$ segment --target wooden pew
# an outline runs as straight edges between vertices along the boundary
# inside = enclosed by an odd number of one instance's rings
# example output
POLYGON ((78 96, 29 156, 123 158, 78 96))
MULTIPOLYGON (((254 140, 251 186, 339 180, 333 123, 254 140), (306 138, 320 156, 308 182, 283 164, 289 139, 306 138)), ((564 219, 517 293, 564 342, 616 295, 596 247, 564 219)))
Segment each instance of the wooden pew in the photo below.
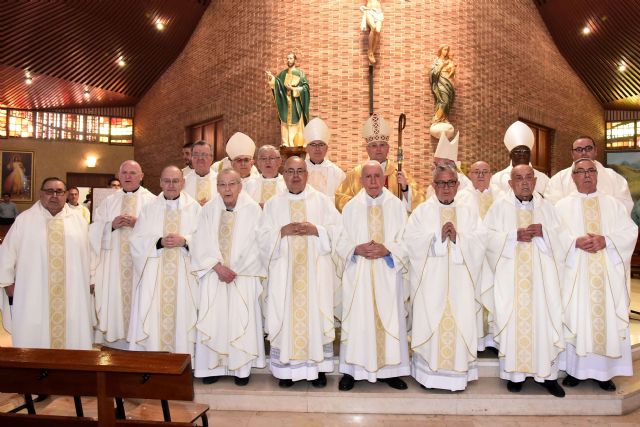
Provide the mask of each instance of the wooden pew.
POLYGON ((138 425, 188 426, 193 424, 172 422, 157 422, 134 420, 115 420, 114 398, 160 399, 193 401, 194 393, 189 355, 146 352, 111 352, 80 350, 67 350, 0 348, 0 392, 9 392, 25 394, 84 396, 93 396, 97 398, 98 418, 44 416, 29 414, 0 414, 0 425, 20 426, 25 425, 59 426, 97 426, 138 425))

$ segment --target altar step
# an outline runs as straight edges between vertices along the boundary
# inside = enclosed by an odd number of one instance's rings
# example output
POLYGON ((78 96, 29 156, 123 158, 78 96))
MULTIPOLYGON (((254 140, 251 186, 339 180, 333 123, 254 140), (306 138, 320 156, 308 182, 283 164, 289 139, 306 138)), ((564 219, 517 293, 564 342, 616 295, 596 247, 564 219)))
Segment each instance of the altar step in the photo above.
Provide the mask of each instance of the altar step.
POLYGON ((211 385, 203 385, 199 379, 194 380, 195 401, 208 404, 211 410, 320 413, 480 415, 620 415, 628 413, 640 407, 640 351, 634 351, 634 377, 616 379, 617 391, 612 393, 601 390, 594 381, 586 381, 574 388, 565 388, 566 398, 553 397, 531 379, 527 381, 520 393, 509 393, 506 388, 506 382, 498 378, 497 360, 493 358, 479 359, 480 379, 470 383, 464 392, 453 392, 422 389, 418 383, 410 377, 404 378, 409 388, 403 391, 395 390, 382 383, 357 382, 353 390, 344 392, 338 390, 339 374, 335 373, 327 376, 327 386, 322 389, 313 388, 308 382, 297 382, 289 390, 278 387, 278 381, 265 370, 258 370, 252 374, 249 385, 242 387, 235 386, 232 378, 226 377, 211 385))

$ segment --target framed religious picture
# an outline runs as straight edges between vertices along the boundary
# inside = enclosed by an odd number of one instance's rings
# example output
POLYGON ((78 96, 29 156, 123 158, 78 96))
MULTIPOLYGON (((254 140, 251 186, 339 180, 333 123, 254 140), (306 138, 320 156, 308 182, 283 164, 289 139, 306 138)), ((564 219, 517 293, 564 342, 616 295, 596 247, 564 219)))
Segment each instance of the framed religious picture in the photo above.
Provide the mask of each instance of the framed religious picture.
POLYGON ((625 177, 629 185, 630 192, 634 202, 638 201, 640 198, 640 151, 610 151, 606 153, 606 166, 611 168, 621 175, 625 177))
POLYGON ((33 202, 33 196, 34 160, 34 152, 30 151, 9 151, 1 150, 1 180, 0 185, 3 194, 9 192, 12 202, 33 202))

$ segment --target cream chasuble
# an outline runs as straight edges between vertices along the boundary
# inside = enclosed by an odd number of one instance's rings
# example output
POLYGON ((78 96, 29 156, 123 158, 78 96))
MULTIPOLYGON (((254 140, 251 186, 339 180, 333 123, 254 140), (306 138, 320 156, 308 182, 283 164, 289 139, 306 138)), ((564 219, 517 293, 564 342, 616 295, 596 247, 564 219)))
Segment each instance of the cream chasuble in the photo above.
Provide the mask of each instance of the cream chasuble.
POLYGON ((343 231, 337 246, 338 270, 342 277, 342 296, 343 306, 340 351, 340 372, 351 375, 357 380, 365 379, 374 383, 377 379, 407 375, 410 373, 406 329, 406 312, 405 305, 408 295, 403 275, 406 271, 406 252, 400 241, 406 220, 406 210, 401 201, 388 190, 384 189, 376 199, 369 197, 363 189, 346 204, 343 213, 343 231), (356 246, 373 240, 382 244, 391 252, 387 257, 370 260, 353 254, 356 246))
POLYGON ((335 201, 335 196, 337 188, 344 180, 346 175, 342 169, 328 159, 324 159, 322 163, 315 164, 308 159, 306 159, 308 174, 308 184, 335 201))
POLYGON ((202 177, 200 176, 194 170, 184 177, 185 183, 183 191, 200 203, 201 205, 209 201, 216 192, 217 178, 217 173, 212 170, 206 175, 202 177))
POLYGON ((262 290, 260 278, 265 276, 266 272, 260 260, 257 242, 257 228, 262 214, 259 205, 242 190, 232 211, 228 211, 220 196, 216 195, 203 209, 192 246, 192 273, 198 277, 200 293, 194 373, 196 377, 231 375, 238 377, 248 377, 252 367, 265 367, 265 361, 262 319, 259 301, 262 290), (222 282, 213 268, 219 263, 229 268, 238 275, 231 283, 222 282))
POLYGON ((10 324, 4 324, 12 335, 12 343, 14 347, 43 348, 92 349, 92 317, 89 290, 90 280, 88 226, 85 220, 66 206, 54 217, 38 202, 17 217, 0 247, 0 287, 15 283, 14 298, 10 324))
POLYGON ((637 234, 637 227, 628 216, 624 205, 611 196, 597 192, 589 195, 574 193, 558 202, 556 206, 570 235, 565 253, 563 277, 563 297, 565 336, 568 344, 566 354, 566 369, 569 374, 581 379, 592 378, 604 381, 618 375, 632 375, 628 310, 629 302, 628 272, 637 234), (589 233, 605 236, 606 247, 595 254, 575 248, 576 239, 589 233))
MULTIPOLYGON (((171 352, 175 352, 176 309, 178 270, 178 263, 180 255, 180 248, 165 248, 162 253, 161 259, 160 308, 159 312, 160 338, 161 351, 171 352)), ((180 215, 177 209, 173 209, 166 207, 164 215, 164 219, 163 236, 179 233, 180 228, 180 215)))
POLYGON ((403 238, 409 255, 411 284, 412 324, 411 347, 413 351, 412 376, 425 387, 452 390, 464 390, 468 381, 477 379, 476 353, 477 341, 476 319, 479 306, 475 299, 476 290, 485 256, 484 242, 486 237, 475 205, 455 202, 449 205, 442 204, 434 196, 417 208, 410 217, 403 238), (450 221, 456 229, 456 242, 442 241, 442 226, 450 221))
POLYGON ((280 175, 274 178, 265 178, 261 175, 257 175, 249 178, 243 185, 243 190, 247 192, 256 202, 263 205, 267 201, 277 194, 280 194, 286 191, 286 186, 283 177, 280 175))
MULTIPOLYGON (((131 311, 131 301, 133 292, 132 287, 133 268, 129 243, 129 239, 132 229, 129 227, 122 227, 120 234, 119 256, 120 260, 120 283, 122 307, 122 311, 124 323, 124 331, 128 331, 131 311)), ((122 205, 120 215, 126 215, 137 216, 137 200, 135 196, 131 194, 125 194, 122 199, 122 205)))

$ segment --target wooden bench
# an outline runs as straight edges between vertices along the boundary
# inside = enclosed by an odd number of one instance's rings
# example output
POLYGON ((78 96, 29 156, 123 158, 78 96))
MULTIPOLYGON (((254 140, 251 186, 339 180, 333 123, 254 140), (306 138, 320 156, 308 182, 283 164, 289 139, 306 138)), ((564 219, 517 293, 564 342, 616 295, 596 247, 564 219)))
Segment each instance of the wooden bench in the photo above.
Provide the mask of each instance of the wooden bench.
MULTIPOLYGON (((192 401, 194 394, 189 355, 145 352, 106 352, 98 351, 0 348, 0 392, 17 393, 26 395, 29 414, 0 413, 0 425, 20 426, 24 425, 63 426, 101 426, 134 425, 190 426, 194 423, 170 421, 169 400, 192 401), (97 398, 98 419, 62 416, 36 415, 33 404, 29 405, 30 394, 75 396, 76 402, 80 401, 79 396, 93 396, 97 398), (121 400, 125 398, 161 400, 165 422, 124 419, 116 419, 114 399, 121 400)), ((208 406, 199 404, 204 425, 207 425, 206 414, 208 406)), ((77 415, 83 415, 81 406, 77 415)))

